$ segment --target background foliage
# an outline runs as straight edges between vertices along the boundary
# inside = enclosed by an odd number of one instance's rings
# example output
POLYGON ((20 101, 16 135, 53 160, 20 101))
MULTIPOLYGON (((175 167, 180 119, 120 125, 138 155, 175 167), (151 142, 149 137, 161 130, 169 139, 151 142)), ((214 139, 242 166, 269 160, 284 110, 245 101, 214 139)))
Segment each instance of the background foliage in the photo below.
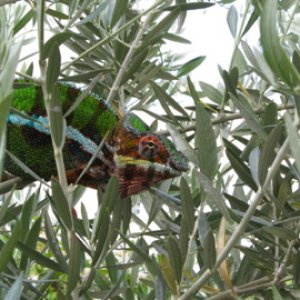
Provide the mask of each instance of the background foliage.
MULTIPOLYGON (((141 11, 139 1, 119 0, 85 1, 29 1, 23 1, 1 1, 0 14, 0 132, 1 136, 0 153, 2 163, 5 152, 5 121, 9 108, 12 83, 15 76, 29 78, 38 72, 50 118, 63 127, 63 117, 53 111, 50 99, 51 88, 57 79, 82 83, 87 92, 92 91, 115 103, 121 111, 128 110, 141 111, 155 118, 151 128, 157 129, 157 119, 168 124, 168 131, 161 134, 170 134, 191 162, 191 171, 178 179, 162 183, 159 187, 121 201, 116 192, 117 182, 112 178, 103 196, 99 192, 98 199, 86 199, 83 187, 68 188, 59 155, 56 160, 60 180, 52 179, 51 188, 43 185, 20 194, 9 181, 1 182, 0 233, 0 299, 237 299, 300 299, 299 207, 300 144, 298 132, 300 104, 299 0, 246 0, 244 12, 237 12, 234 0, 202 2, 172 1, 154 1, 141 11), (176 33, 183 26, 189 10, 209 9, 213 5, 222 5, 228 9, 227 24, 234 39, 234 48, 229 69, 220 71, 222 80, 213 86, 204 82, 193 82, 188 75, 206 59, 200 56, 184 64, 178 64, 175 54, 163 52, 161 46, 169 40, 179 43, 188 43, 185 38, 176 33), (252 28, 259 26, 259 47, 247 43, 247 35, 252 28), (99 209, 95 216, 89 217, 87 211, 88 201, 98 201, 99 209), (29 56, 19 58, 20 48, 31 44, 29 56), (83 200, 77 210, 80 218, 72 214, 72 207, 83 200), (178 101, 182 96, 193 101, 188 104, 178 101), (138 202, 145 212, 141 215, 135 208, 138 202), (61 54, 67 49, 72 50, 70 57, 61 54), (154 104, 161 107, 161 113, 155 113, 154 104)), ((63 138, 57 128, 51 128, 56 154, 62 150, 63 138)))

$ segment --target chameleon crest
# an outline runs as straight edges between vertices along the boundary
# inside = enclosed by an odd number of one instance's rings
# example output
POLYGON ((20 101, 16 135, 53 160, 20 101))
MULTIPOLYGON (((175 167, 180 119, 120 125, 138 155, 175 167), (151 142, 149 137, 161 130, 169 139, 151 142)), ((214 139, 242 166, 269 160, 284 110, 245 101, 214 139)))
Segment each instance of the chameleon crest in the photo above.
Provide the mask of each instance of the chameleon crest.
MULTIPOLYGON (((119 119, 110 106, 106 104, 104 100, 92 94, 85 97, 72 113, 67 116, 66 140, 63 152, 67 178, 69 183, 78 183, 88 187, 96 188, 105 186, 113 174, 119 179, 121 197, 126 197, 137 193, 162 180, 175 177, 188 170, 188 163, 183 154, 178 151, 169 139, 154 133, 150 129, 139 117, 130 113, 119 119), (98 146, 106 134, 108 134, 100 150, 98 146), (95 157, 91 164, 86 168, 93 156, 95 157)), ((56 175, 56 170, 49 128, 44 105, 41 88, 32 84, 25 84, 15 89, 11 106, 22 113, 21 115, 12 110, 8 116, 7 135, 7 149, 39 176, 48 181, 52 175, 56 175)), ((65 113, 77 97, 81 94, 81 90, 69 84, 58 83, 63 110, 65 113)), ((7 156, 5 162, 5 170, 15 176, 19 176, 27 180, 34 179, 7 156)))

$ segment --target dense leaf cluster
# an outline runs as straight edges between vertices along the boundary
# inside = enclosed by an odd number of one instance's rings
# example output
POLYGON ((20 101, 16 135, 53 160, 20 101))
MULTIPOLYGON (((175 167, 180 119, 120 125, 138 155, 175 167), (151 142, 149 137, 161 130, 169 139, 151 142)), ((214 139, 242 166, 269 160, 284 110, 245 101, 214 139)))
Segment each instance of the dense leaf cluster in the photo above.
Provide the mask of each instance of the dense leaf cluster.
MULTIPOLYGON (((140 11, 140 1, 119 0, 85 1, 33 1, 0 6, 0 158, 1 163, 5 154, 5 122, 9 109, 13 79, 17 76, 34 81, 38 70, 50 123, 58 175, 48 186, 32 187, 21 193, 14 188, 20 177, 1 182, 0 231, 0 298, 11 299, 235 299, 298 299, 300 291, 299 214, 300 143, 298 134, 300 106, 299 0, 270 0, 244 1, 243 12, 238 12, 235 5, 237 1, 153 1, 140 11), (119 199, 117 179, 112 177, 104 193, 99 191, 95 199, 88 199, 82 187, 67 187, 62 157, 64 117, 57 107, 59 103, 55 83, 58 79, 82 84, 87 93, 92 91, 107 99, 122 114, 128 109, 148 114, 155 119, 151 128, 156 129, 159 121, 166 123, 168 130, 160 133, 170 135, 178 147, 190 161, 191 171, 178 179, 164 182, 158 187, 127 199, 119 199), (172 53, 164 53, 161 49, 165 42, 189 43, 186 39, 176 33, 184 24, 190 10, 213 9, 214 4, 228 8, 227 23, 233 38, 234 48, 228 69, 219 68, 221 80, 214 85, 194 80, 190 74, 206 57, 200 56, 178 66, 177 57, 172 53), (31 33, 38 44, 38 52, 31 51, 23 64, 23 58, 19 56, 21 45, 33 43, 31 38, 20 39, 26 32, 31 33), (247 35, 255 29, 259 34, 256 46, 247 42, 247 35), (98 203, 97 213, 90 216, 87 208, 90 200, 98 203), (191 106, 177 100, 189 97, 191 106)), ((70 111, 83 99, 76 99, 70 111)))

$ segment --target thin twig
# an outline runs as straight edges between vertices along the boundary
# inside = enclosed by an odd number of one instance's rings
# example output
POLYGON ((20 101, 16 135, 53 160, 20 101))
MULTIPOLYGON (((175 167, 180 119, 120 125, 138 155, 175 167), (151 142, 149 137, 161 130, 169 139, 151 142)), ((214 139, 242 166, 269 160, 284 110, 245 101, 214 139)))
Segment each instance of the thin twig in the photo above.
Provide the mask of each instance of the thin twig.
POLYGON ((138 48, 142 37, 147 28, 149 23, 152 16, 151 12, 149 14, 146 18, 146 19, 140 28, 128 51, 126 56, 121 66, 114 82, 107 98, 107 102, 109 103, 112 101, 120 87, 121 82, 125 73, 126 72, 128 67, 135 52, 138 48))
POLYGON ((234 47, 231 59, 229 69, 230 70, 232 69, 235 58, 238 48, 239 45, 241 41, 242 37, 243 30, 246 23, 246 22, 248 15, 251 2, 248 0, 246 6, 244 14, 243 12, 243 17, 241 22, 241 26, 240 26, 238 34, 236 36, 235 40, 234 47))
MULTIPOLYGON (((235 120, 243 118, 243 116, 239 113, 230 113, 226 114, 222 114, 219 116, 211 119, 211 121, 213 125, 225 123, 229 121, 235 120)), ((192 125, 186 126, 180 129, 177 130, 182 133, 195 130, 197 125, 193 124, 192 125)), ((295 109, 295 105, 285 105, 277 107, 278 111, 286 110, 291 109, 295 109)), ((266 108, 258 108, 253 111, 257 114, 260 114, 264 112, 266 108)), ((158 134, 168 136, 166 135, 170 135, 168 130, 163 130, 158 132, 158 134)))
MULTIPOLYGON (((37 1, 38 21, 38 28, 39 50, 39 61, 41 77, 41 83, 46 111, 47 112, 50 128, 50 132, 52 139, 52 144, 53 150, 59 182, 71 208, 72 199, 69 188, 66 176, 65 169, 65 165, 63 157, 62 148, 63 150, 63 145, 56 145, 53 138, 52 134, 51 117, 50 119, 51 111, 51 99, 52 95, 49 93, 46 81, 47 79, 47 68, 48 68, 46 59, 42 56, 44 44, 44 33, 45 11, 45 0, 37 1)), ((72 224, 73 227, 73 221, 72 224)))
POLYGON ((165 2, 162 0, 160 1, 159 1, 149 8, 138 15, 122 26, 117 30, 88 49, 82 53, 77 57, 69 63, 64 66, 61 71, 62 72, 66 70, 72 65, 99 47, 103 45, 116 36, 121 32, 126 29, 132 24, 138 20, 144 15, 146 15, 150 12, 157 8, 160 4, 165 2))
MULTIPOLYGON (((194 223, 194 227, 190 236, 188 246, 187 254, 184 262, 183 265, 182 269, 185 270, 190 257, 192 255, 193 245, 194 241, 195 243, 195 238, 198 232, 199 222, 201 215, 201 211, 198 211, 198 215, 194 223)), ((181 281, 181 286, 183 283, 183 281, 181 281)))
POLYGON ((218 294, 208 298, 207 300, 219 300, 226 299, 231 296, 232 297, 253 291, 271 286, 273 284, 269 277, 264 277, 257 280, 255 280, 244 285, 223 291, 219 293, 218 294))

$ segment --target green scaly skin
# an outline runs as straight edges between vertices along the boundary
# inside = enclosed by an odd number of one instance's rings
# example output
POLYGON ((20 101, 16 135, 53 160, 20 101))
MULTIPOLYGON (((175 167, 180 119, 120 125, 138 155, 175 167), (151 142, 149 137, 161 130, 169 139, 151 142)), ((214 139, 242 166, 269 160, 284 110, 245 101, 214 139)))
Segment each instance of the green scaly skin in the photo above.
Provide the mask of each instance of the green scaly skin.
MULTIPOLYGON (((121 196, 125 197, 139 192, 161 180, 177 176, 189 168, 185 158, 174 146, 169 140, 152 133, 146 124, 133 114, 128 114, 123 118, 119 119, 112 109, 100 98, 92 94, 85 97, 82 101, 66 119, 67 123, 66 141, 63 152, 67 178, 70 183, 75 183, 90 160, 104 136, 109 133, 101 150, 89 168, 80 179, 79 183, 89 187, 105 186, 111 176, 116 175, 119 179, 121 196)), ((56 175, 56 171, 50 135, 46 132, 47 124, 46 114, 41 87, 22 83, 14 90, 12 104, 14 109, 30 117, 31 119, 18 115, 12 110, 8 119, 7 142, 7 149, 39 176, 48 181, 52 175, 56 175)), ((57 83, 63 112, 67 111, 81 93, 80 89, 69 84, 57 83)), ((19 176, 29 181, 33 178, 8 157, 5 158, 5 170, 15 176, 19 176)))

